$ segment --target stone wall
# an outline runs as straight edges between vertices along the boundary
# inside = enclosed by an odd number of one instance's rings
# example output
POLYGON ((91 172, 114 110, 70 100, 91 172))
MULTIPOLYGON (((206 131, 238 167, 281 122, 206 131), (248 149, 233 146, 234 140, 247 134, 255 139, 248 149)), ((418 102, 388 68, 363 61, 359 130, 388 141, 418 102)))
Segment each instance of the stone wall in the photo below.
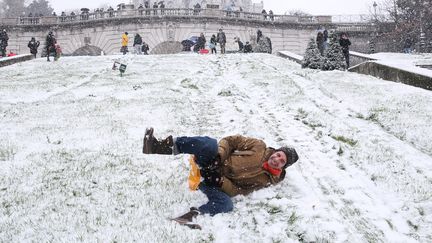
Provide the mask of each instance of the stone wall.
POLYGON ((192 36, 198 36, 203 31, 208 42, 212 34, 216 34, 219 28, 223 28, 227 37, 227 50, 235 50, 239 47, 234 41, 234 37, 239 37, 241 41, 255 43, 257 29, 261 29, 263 34, 271 38, 274 53, 280 50, 286 50, 299 54, 303 54, 309 38, 315 36, 315 31, 319 26, 318 24, 288 23, 275 23, 256 20, 238 20, 234 21, 227 19, 204 17, 199 18, 166 16, 162 17, 157 16, 153 17, 131 18, 123 18, 107 20, 98 20, 82 23, 65 23, 60 25, 12 26, 8 27, 9 41, 8 49, 18 53, 29 53, 27 45, 29 40, 34 37, 41 42, 38 56, 42 53, 47 33, 52 30, 63 50, 66 55, 70 55, 79 49, 89 45, 99 48, 106 54, 112 54, 120 52, 122 32, 129 32, 129 47, 132 48, 134 34, 139 33, 150 46, 150 51, 162 43, 169 41, 179 42, 192 36))
POLYGON ((418 87, 429 90, 432 90, 432 77, 430 77, 410 72, 396 68, 388 66, 374 62, 365 62, 350 69, 349 71, 370 75, 381 78, 385 80, 394 81, 418 87))
POLYGON ((75 18, 67 17, 50 17, 34 18, 0 19, 0 26, 8 31, 10 39, 8 49, 18 53, 28 53, 27 43, 33 37, 42 42, 39 51, 40 56, 48 31, 53 31, 66 55, 81 55, 81 53, 92 55, 102 52, 106 54, 112 54, 120 52, 121 34, 126 31, 130 33, 130 50, 132 47, 134 34, 138 32, 149 45, 151 54, 162 53, 159 44, 167 42, 179 42, 192 36, 198 36, 202 31, 208 42, 212 34, 216 34, 219 28, 223 28, 227 36, 227 52, 237 50, 238 46, 234 41, 234 37, 239 37, 242 42, 250 41, 254 46, 256 37, 256 30, 261 29, 264 34, 272 39, 273 53, 283 50, 302 55, 306 48, 309 38, 315 38, 318 29, 324 28, 331 30, 349 32, 352 43, 351 50, 367 53, 371 30, 369 25, 335 25, 331 23, 331 16, 310 16, 303 18, 286 15, 276 15, 274 21, 264 20, 262 14, 250 13, 241 13, 237 14, 227 11, 217 11, 215 16, 204 9, 198 15, 189 9, 166 9, 163 14, 160 10, 155 14, 151 10, 148 15, 130 8, 129 10, 91 14, 85 18, 79 15, 75 18))

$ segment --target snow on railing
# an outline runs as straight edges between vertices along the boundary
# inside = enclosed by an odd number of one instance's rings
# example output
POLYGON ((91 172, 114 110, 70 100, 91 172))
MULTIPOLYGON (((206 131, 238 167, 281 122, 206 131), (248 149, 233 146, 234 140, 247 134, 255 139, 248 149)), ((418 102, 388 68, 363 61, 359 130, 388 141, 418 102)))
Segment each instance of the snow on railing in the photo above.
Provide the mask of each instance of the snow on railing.
POLYGON ((32 25, 55 24, 59 24, 75 22, 83 22, 107 19, 112 19, 138 17, 146 17, 150 18, 155 17, 171 16, 180 17, 217 17, 247 20, 257 20, 266 22, 293 23, 332 23, 332 16, 305 16, 283 15, 273 15, 239 11, 235 11, 212 9, 195 9, 173 8, 167 8, 161 9, 159 8, 151 9, 126 9, 100 12, 84 13, 73 15, 60 16, 24 17, 0 19, 0 24, 5 25, 32 25))

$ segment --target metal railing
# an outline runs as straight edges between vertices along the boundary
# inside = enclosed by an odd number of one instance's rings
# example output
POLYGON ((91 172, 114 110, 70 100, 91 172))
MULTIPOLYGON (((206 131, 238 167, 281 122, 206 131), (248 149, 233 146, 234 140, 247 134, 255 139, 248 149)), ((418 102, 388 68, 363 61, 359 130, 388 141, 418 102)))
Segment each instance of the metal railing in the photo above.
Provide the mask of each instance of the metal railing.
POLYGON ((126 18, 141 17, 146 18, 170 16, 179 17, 194 17, 198 18, 203 17, 212 17, 247 20, 254 20, 266 22, 285 23, 332 23, 332 16, 304 16, 282 15, 264 15, 259 13, 232 11, 213 9, 197 9, 175 8, 166 8, 164 9, 156 8, 154 9, 130 9, 107 11, 101 12, 83 13, 75 15, 39 17, 30 17, 4 18, 0 19, 0 24, 5 25, 34 25, 57 24, 61 24, 79 22, 97 21, 98 20, 126 18))

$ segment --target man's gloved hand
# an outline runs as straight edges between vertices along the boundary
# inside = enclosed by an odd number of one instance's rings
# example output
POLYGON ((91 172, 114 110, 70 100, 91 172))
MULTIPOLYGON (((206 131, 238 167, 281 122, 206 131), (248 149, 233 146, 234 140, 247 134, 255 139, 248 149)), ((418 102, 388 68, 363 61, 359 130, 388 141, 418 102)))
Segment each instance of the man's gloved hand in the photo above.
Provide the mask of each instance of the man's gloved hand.
POLYGON ((211 171, 215 170, 219 170, 222 164, 220 155, 218 154, 214 159, 205 169, 205 170, 209 170, 211 171))
POLYGON ((206 169, 201 171, 201 174, 204 179, 204 183, 208 186, 215 187, 221 187, 223 182, 223 178, 221 174, 219 169, 215 170, 210 170, 206 169))

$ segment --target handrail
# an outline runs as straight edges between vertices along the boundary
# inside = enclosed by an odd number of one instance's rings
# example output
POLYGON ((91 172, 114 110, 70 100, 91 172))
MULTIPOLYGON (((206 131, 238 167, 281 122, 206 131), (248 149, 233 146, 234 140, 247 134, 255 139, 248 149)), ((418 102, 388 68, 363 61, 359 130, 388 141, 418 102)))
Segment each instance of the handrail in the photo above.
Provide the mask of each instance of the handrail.
POLYGON ((137 17, 149 18, 166 16, 183 17, 194 17, 198 18, 203 17, 216 17, 232 19, 250 20, 254 20, 266 22, 285 23, 320 23, 324 24, 331 23, 332 19, 332 16, 305 16, 283 15, 271 15, 258 13, 235 11, 212 9, 200 9, 178 8, 150 8, 148 9, 128 9, 108 11, 101 12, 83 13, 72 16, 71 15, 63 16, 22 17, 5 19, 0 19, 0 24, 15 25, 34 25, 57 24, 62 24, 93 21, 107 19, 117 19, 137 17))

